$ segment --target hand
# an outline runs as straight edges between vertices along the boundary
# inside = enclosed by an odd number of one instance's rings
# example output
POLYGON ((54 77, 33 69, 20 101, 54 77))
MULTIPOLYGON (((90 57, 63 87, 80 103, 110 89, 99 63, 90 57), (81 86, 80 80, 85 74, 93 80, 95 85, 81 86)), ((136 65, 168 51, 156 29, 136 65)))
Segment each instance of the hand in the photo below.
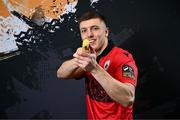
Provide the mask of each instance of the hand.
POLYGON ((80 67, 85 70, 85 71, 90 72, 95 68, 97 64, 96 59, 96 54, 94 50, 93 50, 91 46, 90 45, 89 50, 86 50, 82 48, 78 48, 76 52, 73 54, 75 63, 80 67))

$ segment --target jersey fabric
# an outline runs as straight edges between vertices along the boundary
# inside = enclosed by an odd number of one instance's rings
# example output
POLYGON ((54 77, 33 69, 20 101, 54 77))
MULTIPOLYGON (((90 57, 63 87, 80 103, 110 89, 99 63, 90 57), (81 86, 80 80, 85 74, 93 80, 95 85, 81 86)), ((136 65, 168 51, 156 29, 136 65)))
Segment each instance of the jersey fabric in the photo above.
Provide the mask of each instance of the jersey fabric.
MULTIPOLYGON (((133 105, 127 106, 129 107, 124 107, 119 103, 113 101, 102 87, 89 72, 85 72, 86 82, 86 99, 87 109, 88 119, 109 119, 107 120, 127 119, 125 120, 133 119, 132 116, 133 108, 132 110, 133 105)), ((129 52, 122 49, 114 46, 112 42, 109 41, 108 45, 101 55, 97 57, 97 61, 100 66, 105 70, 114 78, 119 81, 123 83, 129 83, 135 86, 136 86, 137 82, 137 68, 134 61, 132 56, 129 52)))

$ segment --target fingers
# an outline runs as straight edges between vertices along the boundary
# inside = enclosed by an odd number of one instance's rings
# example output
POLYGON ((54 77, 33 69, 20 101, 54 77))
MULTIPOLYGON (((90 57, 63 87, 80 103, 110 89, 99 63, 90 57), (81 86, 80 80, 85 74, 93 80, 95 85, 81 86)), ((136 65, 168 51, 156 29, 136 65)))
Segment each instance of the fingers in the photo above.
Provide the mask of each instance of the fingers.
POLYGON ((91 70, 96 62, 96 54, 93 54, 96 52, 91 48, 93 47, 89 47, 89 50, 86 50, 82 48, 78 48, 77 50, 73 55, 75 63, 80 67, 86 71, 87 71, 91 70), (92 54, 91 52, 92 50, 92 54))
POLYGON ((73 54, 73 56, 76 62, 79 66, 82 66, 82 64, 85 65, 89 64, 87 63, 90 62, 91 58, 91 55, 90 54, 83 51, 84 50, 80 48, 76 51, 77 52, 73 54))
POLYGON ((75 54, 73 55, 76 59, 84 61, 89 61, 90 58, 91 60, 91 55, 85 55, 87 54, 83 55, 81 55, 75 54))
POLYGON ((73 57, 77 57, 81 56, 84 57, 88 57, 90 52, 89 51, 82 48, 78 48, 77 50, 73 55, 73 57))
POLYGON ((88 66, 89 62, 83 60, 77 59, 79 58, 74 58, 75 63, 80 67, 85 70, 86 66, 88 66))
POLYGON ((89 45, 89 49, 85 50, 87 49, 82 48, 78 48, 76 52, 74 53, 76 54, 87 57, 88 55, 89 57, 90 52, 92 54, 96 54, 95 50, 89 45))
POLYGON ((90 54, 91 53, 96 54, 95 50, 89 45, 90 54))

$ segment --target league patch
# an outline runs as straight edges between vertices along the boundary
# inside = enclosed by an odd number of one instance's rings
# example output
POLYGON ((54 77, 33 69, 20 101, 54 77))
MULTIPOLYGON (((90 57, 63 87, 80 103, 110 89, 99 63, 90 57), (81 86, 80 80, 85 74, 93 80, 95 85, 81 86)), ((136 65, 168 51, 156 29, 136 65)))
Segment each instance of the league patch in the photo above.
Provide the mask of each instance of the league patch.
POLYGON ((133 68, 128 65, 123 65, 122 69, 122 73, 123 77, 128 77, 134 80, 135 80, 135 77, 133 68))

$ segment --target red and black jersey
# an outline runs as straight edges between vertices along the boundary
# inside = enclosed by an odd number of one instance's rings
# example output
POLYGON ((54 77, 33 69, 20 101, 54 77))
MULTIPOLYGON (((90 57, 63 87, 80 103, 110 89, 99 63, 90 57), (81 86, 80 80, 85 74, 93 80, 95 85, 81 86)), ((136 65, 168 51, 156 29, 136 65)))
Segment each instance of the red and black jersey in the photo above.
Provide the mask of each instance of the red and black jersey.
MULTIPOLYGON (((132 105, 127 107, 123 107, 120 103, 113 101, 102 87, 95 79, 91 74, 87 72, 85 75, 86 79, 86 99, 87 107, 88 119, 111 119, 109 120, 116 119, 132 119, 132 111, 133 113, 132 105)), ((122 49, 114 46, 110 41, 108 45, 106 48, 100 56, 98 56, 97 61, 100 66, 105 70, 114 78, 119 81, 123 83, 131 83, 132 85, 136 86, 137 80, 137 74, 138 74, 136 65, 131 54, 129 52, 122 49)))

